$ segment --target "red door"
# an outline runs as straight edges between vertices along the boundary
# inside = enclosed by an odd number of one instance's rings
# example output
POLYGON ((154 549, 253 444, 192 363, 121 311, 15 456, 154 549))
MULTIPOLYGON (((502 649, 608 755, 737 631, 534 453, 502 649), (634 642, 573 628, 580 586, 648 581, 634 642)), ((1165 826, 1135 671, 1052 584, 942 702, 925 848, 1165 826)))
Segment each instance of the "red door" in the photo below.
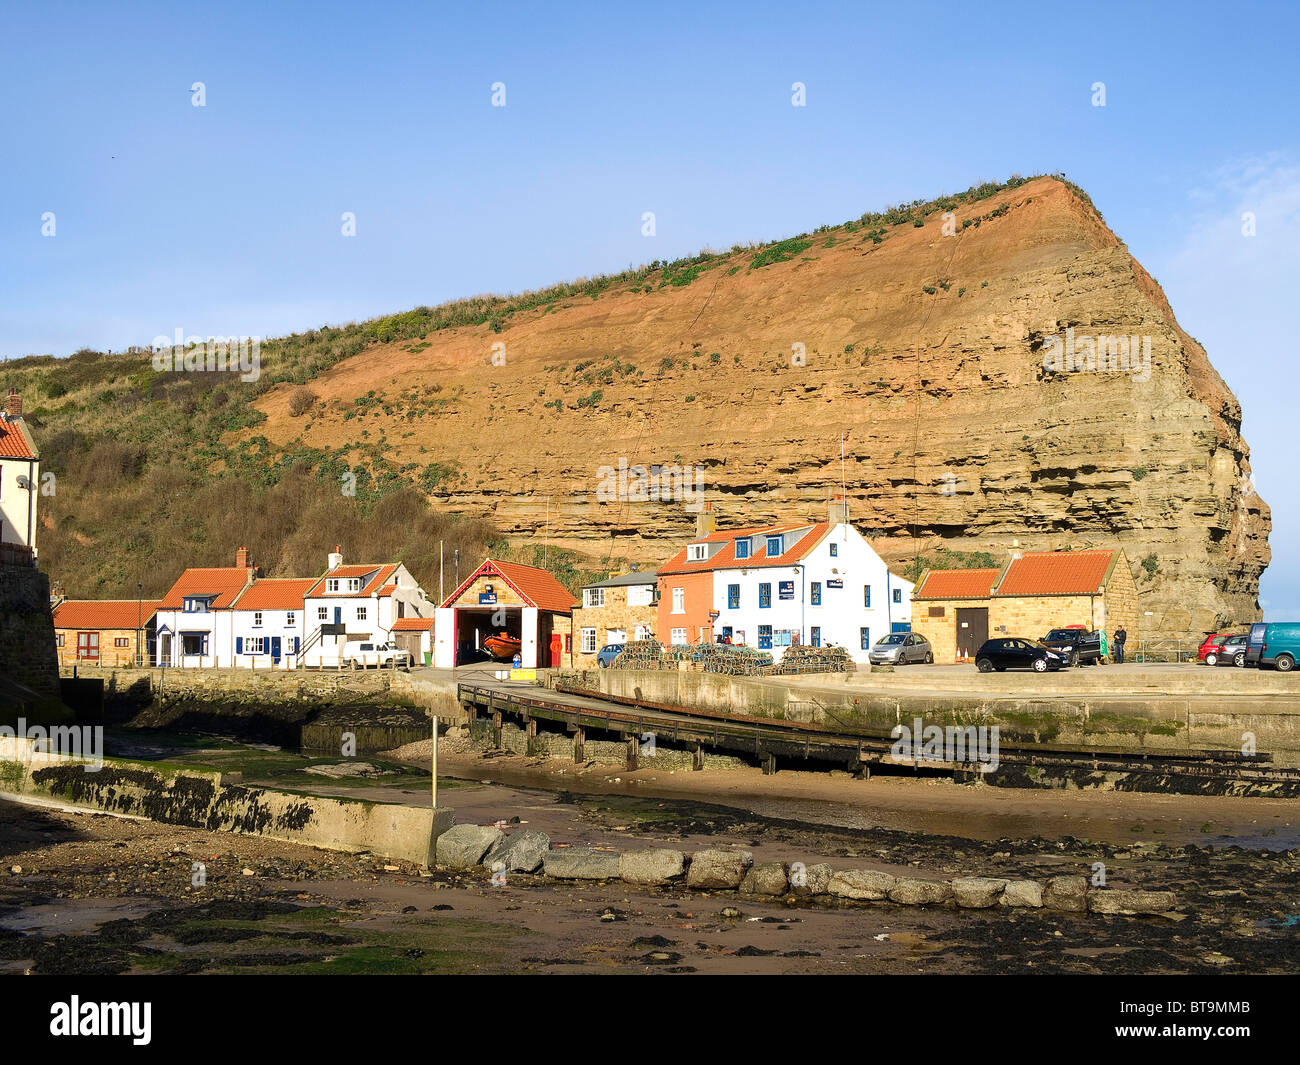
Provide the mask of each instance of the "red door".
POLYGON ((77 636, 77 659, 82 660, 99 660, 99 632, 79 632, 77 636))
POLYGON ((551 638, 550 647, 550 660, 549 664, 553 669, 562 665, 562 653, 563 641, 560 634, 553 634, 551 638))

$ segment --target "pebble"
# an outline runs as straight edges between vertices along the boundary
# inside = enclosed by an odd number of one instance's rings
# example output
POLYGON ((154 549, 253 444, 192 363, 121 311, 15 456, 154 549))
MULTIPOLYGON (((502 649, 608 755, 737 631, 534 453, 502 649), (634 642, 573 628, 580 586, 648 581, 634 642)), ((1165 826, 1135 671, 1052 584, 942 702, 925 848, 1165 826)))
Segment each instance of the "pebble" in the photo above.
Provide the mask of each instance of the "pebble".
POLYGON ((22 866, 15 864, 10 867, 10 873, 13 875, 20 875, 23 871, 22 866))

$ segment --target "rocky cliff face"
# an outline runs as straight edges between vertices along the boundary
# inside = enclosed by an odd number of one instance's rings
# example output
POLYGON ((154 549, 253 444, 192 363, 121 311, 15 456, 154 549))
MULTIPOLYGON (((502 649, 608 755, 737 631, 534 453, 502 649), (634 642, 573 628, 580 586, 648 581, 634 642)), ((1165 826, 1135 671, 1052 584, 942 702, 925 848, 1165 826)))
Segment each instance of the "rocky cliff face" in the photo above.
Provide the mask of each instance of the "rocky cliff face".
POLYGON ((426 340, 375 347, 335 367, 311 385, 325 404, 307 417, 291 417, 287 386, 258 403, 269 419, 258 431, 280 445, 299 440, 317 447, 380 439, 393 464, 452 463, 459 472, 433 495, 455 509, 489 514, 505 532, 573 549, 615 567, 662 562, 692 533, 692 497, 648 501, 615 490, 618 465, 695 467, 722 526, 820 516, 844 479, 852 520, 900 567, 941 547, 967 552, 1122 545, 1137 575, 1146 635, 1187 635, 1255 619, 1258 577, 1268 562, 1269 510, 1251 488, 1239 406, 1198 343, 1180 328, 1161 290, 1082 197, 1057 179, 1040 179, 896 225, 861 224, 828 229, 762 254, 738 248, 700 267, 515 314, 502 324, 431 332, 426 340))

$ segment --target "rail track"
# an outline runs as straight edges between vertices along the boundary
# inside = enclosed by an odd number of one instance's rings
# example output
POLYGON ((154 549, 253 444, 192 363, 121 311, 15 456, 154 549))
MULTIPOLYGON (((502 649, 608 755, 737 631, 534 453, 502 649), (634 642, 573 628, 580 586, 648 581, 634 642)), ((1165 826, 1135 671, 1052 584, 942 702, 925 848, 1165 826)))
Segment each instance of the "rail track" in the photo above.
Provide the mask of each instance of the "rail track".
MULTIPOLYGON (((566 686, 546 690, 523 682, 502 682, 458 685, 458 700, 471 720, 482 713, 491 718, 500 744, 500 727, 505 716, 520 719, 532 741, 539 721, 560 724, 575 737, 574 761, 581 761, 587 731, 617 735, 626 739, 628 769, 636 769, 646 737, 694 749, 696 768, 702 768, 705 749, 726 751, 756 758, 768 774, 776 770, 776 760, 837 764, 867 775, 873 766, 910 766, 915 770, 950 771, 956 779, 971 779, 984 773, 988 763, 980 756, 942 760, 904 749, 900 756, 898 741, 892 735, 818 723, 767 719, 645 701, 566 686)), ((1031 769, 1155 775, 1196 787, 1197 782, 1239 784, 1276 794, 1300 795, 1300 769, 1276 767, 1268 753, 1249 755, 1231 749, 1129 749, 998 742, 998 766, 1031 769)))

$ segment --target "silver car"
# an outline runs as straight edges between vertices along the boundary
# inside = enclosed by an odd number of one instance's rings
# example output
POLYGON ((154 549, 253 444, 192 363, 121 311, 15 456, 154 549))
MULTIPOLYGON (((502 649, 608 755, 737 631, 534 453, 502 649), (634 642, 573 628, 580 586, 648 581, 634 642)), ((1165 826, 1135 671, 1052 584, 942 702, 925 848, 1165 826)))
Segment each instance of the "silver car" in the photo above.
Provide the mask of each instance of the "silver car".
POLYGON ((897 632, 884 636, 871 647, 868 657, 870 664, 904 665, 911 663, 932 663, 934 658, 931 646, 923 636, 917 633, 897 632))

